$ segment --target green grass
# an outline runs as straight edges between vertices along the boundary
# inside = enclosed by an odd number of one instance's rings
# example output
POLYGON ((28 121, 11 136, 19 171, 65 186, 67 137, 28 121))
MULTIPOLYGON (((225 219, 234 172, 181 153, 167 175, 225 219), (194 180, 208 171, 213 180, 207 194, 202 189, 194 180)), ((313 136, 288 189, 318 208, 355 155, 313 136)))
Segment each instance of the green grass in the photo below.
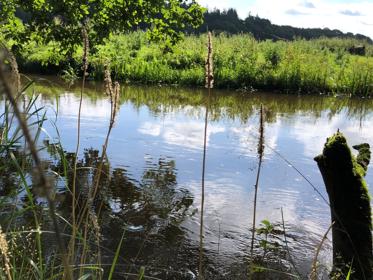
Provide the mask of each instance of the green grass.
MULTIPOLYGON (((324 38, 308 41, 300 39, 290 42, 256 41, 252 36, 243 34, 239 35, 229 36, 223 34, 213 37, 215 86, 219 88, 274 90, 299 93, 337 93, 366 96, 373 94, 373 46, 365 43, 367 51, 365 56, 351 55, 346 51, 349 47, 364 43, 356 40, 344 39, 328 39, 324 38)), ((145 34, 141 32, 136 32, 124 35, 113 35, 103 45, 95 46, 95 54, 90 58, 91 64, 90 77, 99 80, 103 78, 104 64, 110 60, 115 79, 134 83, 151 84, 175 84, 185 86, 204 86, 204 66, 206 54, 206 35, 196 36, 187 36, 173 48, 172 52, 166 52, 160 44, 148 42, 145 34)), ((56 50, 57 46, 53 43, 46 46, 38 46, 33 43, 22 56, 21 62, 23 69, 44 72, 49 69, 61 71, 71 65, 79 71, 82 49, 78 48, 72 60, 66 61, 56 50)))

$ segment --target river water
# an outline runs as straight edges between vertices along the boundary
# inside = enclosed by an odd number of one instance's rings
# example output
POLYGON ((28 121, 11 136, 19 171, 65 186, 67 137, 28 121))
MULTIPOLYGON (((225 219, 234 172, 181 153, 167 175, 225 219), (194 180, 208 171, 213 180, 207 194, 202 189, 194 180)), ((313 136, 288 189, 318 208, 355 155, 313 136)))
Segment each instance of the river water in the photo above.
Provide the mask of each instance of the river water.
MULTIPOLYGON (((204 268, 206 279, 246 279, 250 253, 254 190, 258 164, 257 146, 258 142, 259 108, 262 103, 266 111, 264 132, 265 138, 264 158, 259 182, 257 210, 257 228, 264 228, 260 221, 267 220, 275 229, 268 235, 256 234, 254 266, 266 268, 255 270, 254 279, 287 279, 306 278, 310 271, 315 252, 330 224, 330 215, 326 191, 314 158, 321 152, 326 139, 339 129, 346 136, 350 146, 364 142, 373 143, 373 101, 368 99, 348 99, 341 97, 287 95, 272 93, 224 91, 213 90, 211 98, 207 135, 206 188, 204 231, 204 268)), ((145 274, 159 279, 196 279, 198 272, 198 259, 204 119, 207 94, 204 89, 184 89, 169 87, 148 87, 122 86, 119 112, 110 137, 107 153, 110 164, 105 200, 100 225, 104 250, 103 256, 109 263, 124 230, 124 240, 118 263, 118 278, 138 273, 141 266, 145 267, 145 274)), ((42 78, 31 89, 40 95, 36 105, 46 107, 48 117, 41 138, 51 143, 61 142, 65 151, 75 152, 79 97, 79 87, 67 87, 56 79, 42 78)), ((107 132, 110 115, 110 101, 102 94, 103 88, 100 83, 90 83, 87 87, 82 103, 80 157, 87 159, 81 165, 87 167, 96 150, 101 151, 107 132)), ((320 275, 327 275, 331 262, 330 235, 323 245, 319 257, 320 275)), ((369 168, 366 178, 369 187, 373 182, 373 172, 369 168)), ((43 156, 46 160, 50 155, 44 150, 43 156)), ((65 211, 62 202, 59 211, 65 211)))

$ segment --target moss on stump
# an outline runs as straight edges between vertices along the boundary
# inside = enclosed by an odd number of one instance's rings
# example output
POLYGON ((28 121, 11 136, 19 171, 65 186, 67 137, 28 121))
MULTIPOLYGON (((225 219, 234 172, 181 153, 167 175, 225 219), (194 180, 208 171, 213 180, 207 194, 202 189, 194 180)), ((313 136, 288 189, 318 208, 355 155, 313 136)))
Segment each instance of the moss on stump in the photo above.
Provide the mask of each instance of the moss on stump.
POLYGON ((331 137, 327 139, 322 154, 315 158, 323 178, 329 198, 331 211, 331 217, 334 224, 332 229, 333 247, 333 271, 346 276, 351 265, 353 272, 351 279, 373 279, 372 266, 373 262, 372 249, 372 236, 371 232, 372 226, 370 200, 366 183, 364 178, 370 159, 370 149, 369 144, 365 143, 353 147, 360 152, 357 157, 353 156, 345 138, 339 131, 331 137))

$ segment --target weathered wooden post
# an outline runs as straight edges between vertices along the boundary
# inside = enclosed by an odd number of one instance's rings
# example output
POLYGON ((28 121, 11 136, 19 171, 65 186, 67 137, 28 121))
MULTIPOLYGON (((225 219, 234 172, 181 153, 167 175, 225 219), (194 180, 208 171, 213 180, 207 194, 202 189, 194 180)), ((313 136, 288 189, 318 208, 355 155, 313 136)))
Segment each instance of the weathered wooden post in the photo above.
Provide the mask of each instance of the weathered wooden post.
POLYGON ((353 273, 350 279, 373 279, 372 267, 373 263, 372 248, 372 236, 371 232, 372 226, 370 200, 367 187, 364 178, 370 159, 370 148, 368 143, 355 146, 353 147, 360 152, 356 158, 351 154, 351 151, 343 134, 338 132, 331 137, 327 139, 322 154, 315 158, 323 178, 329 198, 331 211, 331 217, 334 224, 332 229, 333 249, 333 271, 337 273, 347 274, 351 266, 353 273))

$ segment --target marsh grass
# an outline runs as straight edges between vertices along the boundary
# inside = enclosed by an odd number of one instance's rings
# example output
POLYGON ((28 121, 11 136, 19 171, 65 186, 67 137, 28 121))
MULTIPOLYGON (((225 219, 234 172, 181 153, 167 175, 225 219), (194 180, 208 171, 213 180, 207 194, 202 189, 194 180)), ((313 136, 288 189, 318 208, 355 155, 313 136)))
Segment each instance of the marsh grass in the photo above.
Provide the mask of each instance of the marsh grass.
MULTIPOLYGON (((344 39, 329 39, 323 38, 308 41, 301 39, 289 42, 256 41, 252 36, 243 34, 230 36, 223 34, 213 36, 214 44, 214 62, 215 88, 221 88, 275 90, 292 93, 328 93, 366 96, 373 94, 373 46, 363 41, 344 39), (347 51, 349 47, 360 44, 366 45, 366 56, 352 55, 347 51)), ((187 36, 173 48, 171 52, 164 53, 157 43, 148 43, 145 33, 139 31, 123 35, 113 35, 102 45, 96 46, 97 51, 91 56, 92 77, 96 79, 104 79, 105 63, 111 60, 113 76, 120 81, 145 84, 174 84, 186 86, 204 86, 205 42, 208 35, 193 36, 187 36)), ((31 46, 23 60, 38 64, 45 68, 49 68, 45 62, 50 54, 50 67, 56 64, 63 68, 63 63, 57 62, 52 52, 44 52, 42 46, 35 47, 31 46), (29 52, 33 53, 32 57, 29 52)), ((81 64, 80 59, 83 49, 79 49, 74 55, 75 65, 81 64)))
MULTIPOLYGON (((85 85, 85 78, 82 83, 78 116, 78 124, 76 153, 70 156, 65 152, 60 142, 52 145, 47 145, 48 153, 59 158, 61 165, 61 173, 50 170, 49 163, 45 163, 40 156, 39 136, 43 130, 43 124, 46 120, 46 110, 36 106, 38 97, 33 94, 26 99, 26 95, 33 83, 31 82, 19 91, 13 90, 3 71, 3 56, 1 56, 0 83, 1 92, 4 93, 4 110, 1 116, 1 143, 0 147, 1 163, 0 171, 16 175, 19 187, 11 191, 15 199, 15 205, 9 209, 7 199, 0 201, 1 209, 9 212, 9 218, 5 219, 6 231, 0 231, 0 262, 4 270, 0 271, 0 276, 10 279, 104 279, 104 268, 109 266, 101 263, 101 254, 100 211, 96 212, 92 205, 99 191, 101 173, 107 173, 107 162, 106 153, 110 132, 114 125, 115 118, 118 112, 120 95, 120 86, 117 81, 110 85, 111 91, 109 95, 111 107, 111 116, 109 121, 108 130, 99 164, 97 169, 88 168, 94 170, 87 200, 82 199, 81 187, 77 178, 81 168, 78 159, 80 143, 80 120, 82 101, 85 85), (63 217, 56 211, 56 178, 63 179, 67 191, 66 195, 71 196, 71 206, 72 212, 70 217, 63 217), (31 214, 33 223, 25 228, 20 228, 18 220, 31 214), (25 190, 26 201, 22 209, 18 209, 23 202, 19 200, 18 194, 25 190), (48 205, 41 205, 36 202, 37 197, 46 199, 48 205), (55 238, 51 247, 47 246, 48 235, 55 238), (49 219, 45 216, 45 211, 49 211, 49 219), (18 105, 23 102, 23 112, 18 105), (48 224, 52 224, 52 230, 48 230, 48 224), (24 139, 26 145, 20 145, 24 139), (29 249, 24 250, 22 246, 29 249)), ((87 32, 83 26, 82 35, 84 47, 83 64, 84 78, 87 74, 89 45, 87 32)), ((113 262, 109 265, 110 270, 109 279, 113 278, 124 234, 113 256, 113 262)), ((55 126, 58 135, 58 128, 55 126)))

